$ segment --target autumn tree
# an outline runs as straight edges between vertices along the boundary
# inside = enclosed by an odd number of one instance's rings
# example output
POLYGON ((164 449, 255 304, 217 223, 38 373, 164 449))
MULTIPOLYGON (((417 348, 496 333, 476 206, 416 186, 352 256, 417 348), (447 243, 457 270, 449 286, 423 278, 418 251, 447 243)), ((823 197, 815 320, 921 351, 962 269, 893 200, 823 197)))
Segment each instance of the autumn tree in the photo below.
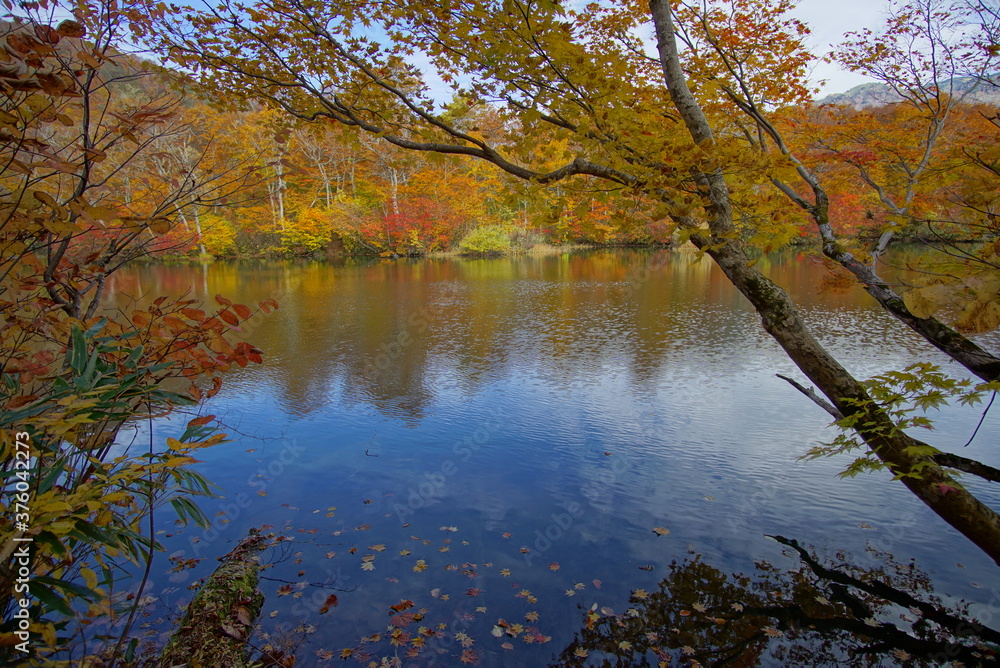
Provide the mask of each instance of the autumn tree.
POLYGON ((222 173, 202 179, 181 178, 166 189, 152 179, 137 179, 126 189, 120 180, 131 162, 180 130, 170 124, 179 104, 175 97, 133 95, 127 87, 145 76, 140 63, 117 50, 129 18, 111 4, 77 5, 73 19, 53 20, 54 7, 45 2, 22 6, 26 15, 0 25, 0 432, 2 512, 0 523, 0 658, 21 664, 31 650, 46 658, 72 645, 66 639, 86 625, 69 626, 68 620, 123 616, 126 628, 134 621, 135 604, 120 605, 113 592, 121 561, 148 562, 158 545, 148 520, 156 508, 172 504, 182 519, 205 520, 191 499, 209 493, 207 481, 188 469, 193 451, 225 440, 209 424, 211 416, 196 417, 162 449, 115 451, 117 433, 136 418, 163 415, 218 391, 220 375, 229 365, 260 361, 260 352, 247 343, 230 344, 226 332, 253 315, 250 309, 220 297, 215 313, 197 308, 191 299, 162 297, 115 314, 102 311, 101 298, 107 276, 156 245, 172 229, 178 209, 196 201, 210 201, 235 182, 222 173), (14 610, 28 613, 31 621, 28 632, 13 617, 14 610), (12 554, 30 544, 28 563, 12 554), (180 393, 162 387, 168 379, 179 383, 180 393), (209 380, 205 391, 192 380, 209 380))
POLYGON ((996 560, 1000 561, 1000 517, 955 480, 932 449, 901 430, 885 407, 817 341, 787 293, 754 267, 748 249, 796 234, 803 219, 813 223, 827 254, 847 268, 886 309, 958 362, 995 388, 1000 359, 936 319, 914 316, 888 284, 841 245, 829 223, 829 196, 821 180, 794 152, 771 117, 776 110, 810 101, 805 77, 811 57, 802 44, 808 28, 785 15, 791 4, 743 0, 687 4, 653 0, 647 5, 629 0, 589 5, 582 11, 543 1, 320 3, 309 0, 266 1, 249 6, 229 0, 211 8, 189 8, 147 31, 178 65, 197 73, 227 95, 262 101, 303 121, 332 120, 378 137, 403 150, 475 157, 531 184, 567 184, 580 177, 602 181, 606 198, 640 194, 650 200, 655 217, 670 217, 677 230, 711 258, 759 313, 763 326, 825 397, 829 412, 843 417, 875 458, 927 505, 996 560), (424 53, 440 75, 468 99, 494 103, 515 132, 500 141, 488 141, 447 120, 406 55, 424 53), (556 155, 538 155, 542 137, 562 147, 556 155), (655 51, 641 39, 652 30, 655 51), (289 36, 278 44, 272 35, 289 36))

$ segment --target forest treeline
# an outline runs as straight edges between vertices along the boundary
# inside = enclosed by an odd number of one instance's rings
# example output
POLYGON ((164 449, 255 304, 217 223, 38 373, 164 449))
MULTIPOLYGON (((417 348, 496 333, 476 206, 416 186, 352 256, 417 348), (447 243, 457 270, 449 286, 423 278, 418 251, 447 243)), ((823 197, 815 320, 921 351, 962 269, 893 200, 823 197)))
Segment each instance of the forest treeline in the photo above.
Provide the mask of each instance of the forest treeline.
MULTIPOLYGON (((168 229, 150 231, 146 254, 155 257, 301 256, 326 254, 419 255, 437 251, 496 254, 526 250, 538 244, 659 245, 677 241, 674 228, 656 205, 639 192, 613 196, 596 179, 568 185, 530 185, 470 158, 406 150, 335 122, 302 122, 263 105, 234 105, 175 71, 162 70, 139 58, 120 56, 99 69, 109 82, 108 113, 115 114, 156 105, 161 114, 141 128, 149 145, 108 179, 105 188, 117 198, 122 217, 156 216, 155 203, 174 196, 175 213, 168 229)), ((946 123, 928 143, 926 106, 906 100, 860 108, 816 102, 775 110, 774 117, 792 149, 831 184, 831 218, 838 236, 871 240, 889 225, 895 227, 897 237, 935 241, 982 240, 982 212, 969 204, 977 184, 992 175, 982 167, 994 164, 998 108, 975 96, 975 102, 950 101, 946 123), (893 191, 907 191, 904 204, 893 191)), ((810 239, 812 222, 805 213, 783 207, 769 208, 765 205, 739 211, 744 233, 768 249, 810 239)), ((521 129, 494 106, 456 96, 443 105, 443 117, 471 136, 502 146, 514 141, 521 129)), ((556 167, 574 147, 554 130, 549 141, 536 147, 532 159, 556 167)), ((994 82, 983 81, 972 90, 993 89, 994 82)))

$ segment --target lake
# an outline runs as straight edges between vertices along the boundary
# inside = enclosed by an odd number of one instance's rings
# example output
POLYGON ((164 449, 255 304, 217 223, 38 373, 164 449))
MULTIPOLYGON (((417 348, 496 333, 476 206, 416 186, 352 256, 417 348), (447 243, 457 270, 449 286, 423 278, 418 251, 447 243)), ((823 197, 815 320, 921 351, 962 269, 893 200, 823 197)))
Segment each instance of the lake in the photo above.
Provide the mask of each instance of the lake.
MULTIPOLYGON (((166 554, 158 556, 146 594, 156 599, 145 619, 152 639, 167 630, 164 620, 192 595, 188 585, 207 574, 251 527, 268 526, 289 539, 267 552, 262 644, 295 648, 298 666, 341 665, 342 650, 362 661, 398 656, 403 665, 545 665, 567 647, 593 604, 605 618, 627 612, 630 591, 654 591, 673 563, 700 557, 725 573, 751 573, 759 561, 794 570, 799 561, 768 534, 796 540, 832 557, 874 567, 880 560, 865 548, 886 550, 902 565, 914 560, 946 602, 967 599, 982 620, 1000 610, 998 567, 885 473, 838 479, 850 458, 799 461, 808 448, 834 435, 829 416, 775 374, 805 380, 763 331, 753 310, 710 262, 688 253, 623 250, 479 260, 437 259, 218 262, 204 265, 145 265, 122 271, 109 282, 109 300, 190 292, 207 303, 218 293, 248 306, 273 297, 281 309, 250 321, 242 337, 264 350, 264 364, 234 369, 203 412, 217 414, 233 440, 202 452, 199 467, 226 497, 203 502, 213 528, 176 527, 169 512, 156 516, 166 554), (169 558, 205 560, 172 573, 169 558), (405 656, 423 626, 423 654, 405 656)), ((826 270, 803 253, 762 257, 758 266, 792 293, 820 338, 856 376, 866 377, 919 360, 946 361, 883 312, 863 291, 818 294, 826 270)), ((939 411, 936 431, 918 434, 930 443, 996 464, 1000 417, 992 411, 971 445, 964 449, 984 408, 980 406, 939 411)), ((188 416, 158 421, 153 434, 160 442, 181 432, 188 416)), ((968 485, 997 508, 1000 493, 970 479, 968 485)))

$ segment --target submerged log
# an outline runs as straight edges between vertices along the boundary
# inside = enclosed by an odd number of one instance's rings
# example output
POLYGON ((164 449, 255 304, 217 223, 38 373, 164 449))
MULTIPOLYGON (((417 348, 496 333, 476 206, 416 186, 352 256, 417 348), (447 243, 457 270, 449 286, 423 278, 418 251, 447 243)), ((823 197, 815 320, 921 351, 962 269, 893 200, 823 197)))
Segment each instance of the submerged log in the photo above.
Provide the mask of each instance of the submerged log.
POLYGON ((250 666, 248 641, 264 601, 264 596, 258 589, 260 563, 257 558, 269 541, 254 528, 230 553, 219 559, 222 563, 208 579, 190 603, 182 621, 155 664, 156 668, 188 667, 192 666, 242 668, 250 666))

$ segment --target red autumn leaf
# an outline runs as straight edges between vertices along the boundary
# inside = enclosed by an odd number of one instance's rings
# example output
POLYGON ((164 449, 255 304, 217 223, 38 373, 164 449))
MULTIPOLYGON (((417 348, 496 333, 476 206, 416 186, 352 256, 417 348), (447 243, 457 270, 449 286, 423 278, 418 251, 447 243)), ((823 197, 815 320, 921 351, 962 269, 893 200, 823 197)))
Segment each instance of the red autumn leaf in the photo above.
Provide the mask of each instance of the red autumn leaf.
POLYGON ((218 294, 214 297, 216 302, 223 306, 230 306, 234 303, 232 301, 224 297, 220 294, 218 294))
POLYGON ((24 395, 17 397, 9 402, 7 406, 7 410, 12 410, 28 404, 37 399, 37 395, 31 394, 33 395, 24 395))
POLYGON ((390 606, 390 609, 396 612, 401 612, 410 608, 414 606, 414 602, 411 600, 401 600, 400 603, 390 606))
POLYGON ((338 597, 334 594, 330 594, 327 598, 323 605, 319 610, 319 614, 324 614, 329 611, 329 609, 338 605, 338 597))
POLYGON ((191 420, 188 424, 189 427, 195 426, 199 426, 207 424, 215 419, 215 415, 206 415, 191 420))
POLYGON ((223 310, 218 313, 219 317, 227 323, 231 325, 235 326, 239 324, 239 320, 235 314, 228 310, 223 310))
POLYGON ((242 304, 233 304, 232 308, 241 319, 245 320, 250 318, 252 314, 251 310, 246 306, 242 304))
POLYGON ((213 388, 207 392, 207 397, 210 398, 216 395, 220 390, 222 385, 222 381, 220 377, 214 377, 213 380, 213 388))

